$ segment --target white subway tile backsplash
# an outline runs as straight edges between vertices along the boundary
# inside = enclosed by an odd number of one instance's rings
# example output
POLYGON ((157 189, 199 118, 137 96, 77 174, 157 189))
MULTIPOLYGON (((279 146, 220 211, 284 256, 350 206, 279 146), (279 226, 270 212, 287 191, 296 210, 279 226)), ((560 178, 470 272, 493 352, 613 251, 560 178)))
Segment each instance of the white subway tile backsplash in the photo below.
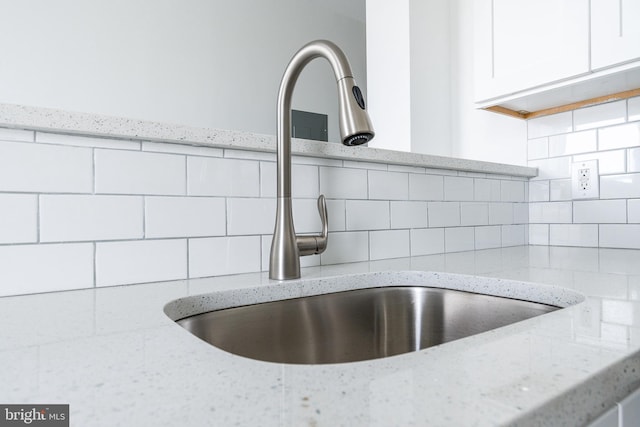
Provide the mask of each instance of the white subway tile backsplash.
POLYGON ((376 171, 370 170, 368 173, 368 199, 393 200, 409 200, 409 190, 408 173, 396 172, 376 171))
POLYGON ((292 158, 292 164, 303 164, 317 166, 338 167, 342 167, 344 162, 342 160, 326 158, 312 157, 307 156, 293 155, 292 158))
POLYGON ((628 154, 627 159, 628 161, 627 172, 631 173, 634 172, 640 172, 640 148, 634 148, 628 150, 628 154))
MULTIPOLYGON (((320 195, 319 184, 319 174, 317 166, 307 165, 298 165, 294 164, 292 167, 292 174, 291 195, 295 198, 316 198, 320 195)), ((270 162, 260 162, 260 197, 277 197, 277 176, 276 163, 270 162)))
POLYGON ((515 203, 513 206, 513 222, 516 224, 529 224, 529 203, 515 203))
POLYGON ((241 150, 236 150, 227 148, 223 150, 223 156, 230 159, 253 160, 261 161, 276 162, 277 158, 276 153, 260 152, 241 150))
POLYGON ((541 159, 549 157, 549 138, 547 137, 532 139, 528 141, 528 159, 531 160, 537 159, 541 159))
POLYGON ((389 164, 386 169, 390 172, 402 172, 418 174, 422 174, 426 173, 426 168, 422 167, 403 165, 389 164))
MULTIPOLYGON (((313 199, 293 199, 293 204, 292 209, 296 233, 319 233, 322 226, 317 204, 317 200, 313 199)), ((327 214, 329 217, 329 208, 327 205, 327 214)), ((275 225, 275 216, 274 218, 274 224, 272 224, 272 229, 275 225)))
POLYGON ((38 241, 38 199, 36 195, 18 194, 0 194, 0 243, 31 243, 38 241))
POLYGON ((612 125, 625 122, 626 118, 626 101, 617 101, 579 109, 574 111, 574 125, 576 131, 612 125))
POLYGON ((246 198, 227 198, 227 235, 251 235, 270 234, 274 232, 276 205, 276 199, 246 198))
POLYGON ((151 196, 145 198, 145 238, 152 238, 207 236, 215 236, 226 235, 226 223, 225 200, 221 198, 199 197, 167 197, 151 196))
POLYGON ((35 141, 39 143, 78 146, 100 148, 107 148, 127 150, 140 150, 141 146, 140 142, 136 141, 113 139, 102 138, 83 136, 59 134, 53 133, 36 132, 35 141))
POLYGON ((395 229, 404 228, 423 228, 427 227, 427 202, 411 201, 391 201, 391 228, 395 229))
POLYGON ((34 132, 29 130, 12 129, 4 128, 0 128, 0 141, 13 141, 34 142, 34 132))
POLYGON ((173 143, 166 143, 143 141, 141 146, 142 151, 187 155, 211 157, 223 157, 224 151, 223 149, 204 146, 196 146, 173 143))
POLYGON ((336 231, 345 231, 346 227, 346 204, 344 200, 326 200, 328 217, 328 228, 329 232, 336 231))
POLYGON ((572 195, 571 179, 561 179, 550 181, 549 185, 550 201, 558 201, 571 200, 573 196, 572 195))
POLYGON ((481 227, 475 227, 475 249, 479 250, 483 249, 498 248, 502 246, 501 226, 485 226, 481 227))
POLYGON ((635 173, 633 174, 614 175, 606 176, 602 176, 600 179, 600 199, 610 199, 621 198, 625 199, 630 198, 640 198, 640 173, 635 173))
POLYGON ((591 247, 598 247, 598 225, 592 224, 549 224, 549 242, 551 245, 566 246, 591 247))
POLYGON ((388 165, 386 164, 367 162, 343 160, 343 167, 346 168, 367 169, 374 170, 384 170, 384 171, 388 170, 388 165))
POLYGON ((367 230, 388 229, 390 226, 390 201, 352 200, 346 200, 346 230, 367 230))
POLYGON ((442 227, 457 226, 461 225, 460 204, 459 202, 428 202, 428 223, 429 227, 442 227))
POLYGON ((448 228, 445 228, 445 252, 457 252, 470 250, 474 250, 475 246, 475 242, 474 227, 452 227, 448 228))
POLYGON ((474 179, 466 177, 444 177, 444 201, 474 201, 474 179))
POLYGON ((505 181, 507 180, 501 182, 501 201, 506 202, 525 202, 525 182, 521 181, 505 181))
POLYGON ((479 225, 487 225, 489 218, 489 205, 485 202, 460 202, 460 223, 462 226, 479 225))
POLYGON ((184 156, 131 151, 95 149, 95 181, 96 193, 119 194, 147 194, 170 195, 185 195, 185 183, 186 177, 184 156))
POLYGON ((570 132, 572 131, 573 121, 572 116, 572 112, 561 113, 532 119, 527 121, 528 129, 528 139, 534 139, 542 137, 570 132))
POLYGON ((45 242, 60 242, 102 240, 139 239, 143 238, 143 197, 135 196, 75 195, 41 195, 40 200, 40 241, 45 242))
POLYGON ((529 224, 529 244, 534 245, 549 245, 549 224, 529 224))
POLYGON ((340 232, 334 233, 330 236, 331 242, 328 246, 325 252, 320 255, 322 264, 335 264, 352 262, 367 261, 369 254, 369 231, 360 231, 358 232, 340 232))
POLYGON ((538 167, 538 176, 533 178, 532 181, 539 180, 544 180, 566 178, 571 178, 571 169, 572 157, 559 157, 557 158, 552 158, 540 160, 529 161, 529 167, 538 167))
POLYGON ((576 223, 627 223, 627 206, 625 200, 591 200, 589 201, 574 201, 573 206, 573 222, 576 223))
POLYGON ((409 230, 384 230, 382 231, 371 231, 369 236, 370 240, 370 259, 375 260, 393 258, 406 257, 410 255, 410 234, 409 230))
POLYGON ((325 195, 327 198, 344 199, 367 199, 368 189, 367 170, 330 167, 320 167, 320 193, 325 195))
POLYGON ((77 243, 75 244, 51 244, 0 246, 0 296, 15 295, 76 289, 93 287, 93 243, 77 243))
POLYGON ((533 224, 540 223, 572 223, 572 202, 542 202, 540 203, 530 203, 529 208, 529 222, 533 224))
POLYGON ((597 135, 596 130, 589 130, 580 132, 558 135, 549 137, 549 157, 556 157, 571 154, 582 153, 586 152, 597 151, 597 135))
POLYGON ((261 270, 261 241, 260 236, 238 236, 236 237, 218 237, 189 239, 189 278, 256 272, 261 270))
POLYGON ((494 179, 474 179, 474 201, 501 201, 501 181, 494 179))
POLYGON ((597 159, 598 161, 598 170, 600 175, 623 173, 625 172, 625 150, 618 150, 614 151, 607 151, 573 156, 573 162, 597 159))
POLYGON ((259 196, 260 188, 260 182, 259 161, 196 157, 187 157, 187 194, 197 196, 255 197, 259 196))
POLYGON ((619 248, 640 249, 640 225, 636 224, 602 224, 600 227, 600 246, 608 248, 619 248))
POLYGON ((411 255, 416 256, 436 254, 444 252, 444 228, 432 228, 430 229, 414 229, 410 230, 411 248, 411 255))
POLYGON ((634 97, 636 98, 632 98, 628 99, 628 121, 631 121, 640 120, 640 97, 634 97))
POLYGON ((156 240, 109 242, 102 242, 96 243, 95 263, 96 267, 96 286, 107 286, 137 283, 183 279, 187 278, 187 239, 174 239, 172 240, 156 240))
POLYGON ((68 193, 89 193, 93 191, 93 167, 92 150, 87 148, 6 142, 0 142, 0 187, 2 191, 68 193))
POLYGON ((640 146, 640 121, 632 123, 604 128, 599 130, 599 142, 598 144, 599 150, 606 150, 629 147, 640 146))
POLYGON ((513 210, 513 203, 489 203, 489 225, 508 224, 512 224, 514 219, 513 210))
POLYGON ((538 202, 549 201, 550 193, 550 181, 533 181, 529 183, 529 202, 538 202))
POLYGON ((427 175, 409 174, 409 200, 436 201, 442 201, 444 198, 444 180, 443 176, 433 175, 427 175))
POLYGON ((628 221, 630 223, 640 223, 640 199, 629 199, 627 201, 627 205, 628 211, 627 209, 628 221))
POLYGON ((502 242, 502 246, 505 247, 523 245, 527 244, 526 226, 523 223, 518 225, 505 225, 501 226, 502 242))

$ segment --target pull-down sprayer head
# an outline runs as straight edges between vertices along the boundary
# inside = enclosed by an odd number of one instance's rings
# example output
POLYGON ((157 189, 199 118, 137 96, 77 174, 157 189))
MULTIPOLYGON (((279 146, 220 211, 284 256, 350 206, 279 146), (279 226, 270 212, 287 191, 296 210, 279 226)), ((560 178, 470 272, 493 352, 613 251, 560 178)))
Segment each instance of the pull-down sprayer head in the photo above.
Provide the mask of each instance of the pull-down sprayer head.
POLYGON ((350 76, 342 78, 338 82, 339 114, 340 131, 343 144, 349 146, 355 146, 363 144, 371 140, 374 136, 373 128, 368 114, 366 110, 364 97, 354 78, 350 76))

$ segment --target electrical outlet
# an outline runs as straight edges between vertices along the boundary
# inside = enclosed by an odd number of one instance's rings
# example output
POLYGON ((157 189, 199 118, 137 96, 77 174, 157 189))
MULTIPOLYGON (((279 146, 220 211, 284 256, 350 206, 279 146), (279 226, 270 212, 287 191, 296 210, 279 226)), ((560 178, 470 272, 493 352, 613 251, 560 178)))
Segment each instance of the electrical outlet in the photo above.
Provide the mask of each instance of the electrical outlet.
POLYGON ((585 160, 587 161, 575 162, 572 165, 572 199, 591 199, 599 197, 599 183, 598 160, 585 160))

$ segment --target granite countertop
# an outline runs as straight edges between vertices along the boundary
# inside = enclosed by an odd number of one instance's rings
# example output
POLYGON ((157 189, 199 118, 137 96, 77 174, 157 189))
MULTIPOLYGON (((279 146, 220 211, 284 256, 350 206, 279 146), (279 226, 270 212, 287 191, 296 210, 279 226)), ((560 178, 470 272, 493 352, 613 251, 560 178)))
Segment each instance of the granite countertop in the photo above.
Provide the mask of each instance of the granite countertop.
POLYGON ((152 425, 156 426, 257 425, 317 426, 402 425, 458 426, 517 425, 584 425, 640 384, 640 251, 626 250, 526 246, 302 269, 303 281, 281 283, 269 281, 264 273, 0 298, 0 401, 7 403, 69 403, 71 425, 86 426, 152 425), (497 294, 528 295, 535 299, 561 296, 557 302, 562 305, 583 300, 567 308, 506 327, 417 352, 381 359, 345 364, 321 365, 287 365, 257 361, 226 353, 192 336, 172 321, 165 312, 175 316, 175 300, 214 292, 219 296, 200 299, 225 304, 235 303, 230 297, 270 298, 336 290, 340 282, 330 278, 339 275, 351 275, 361 281, 365 272, 378 285, 381 279, 422 278, 444 284, 461 283, 459 274, 471 275, 467 281, 478 289, 497 294), (567 288, 559 293, 557 288, 513 281, 540 283, 567 288))

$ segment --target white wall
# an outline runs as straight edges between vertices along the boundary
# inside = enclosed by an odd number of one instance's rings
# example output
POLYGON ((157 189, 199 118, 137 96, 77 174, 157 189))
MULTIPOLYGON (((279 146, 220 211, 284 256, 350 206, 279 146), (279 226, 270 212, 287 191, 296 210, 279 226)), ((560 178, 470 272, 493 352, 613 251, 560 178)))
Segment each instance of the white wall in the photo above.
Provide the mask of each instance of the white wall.
MULTIPOLYGON (((341 14, 336 4, 321 1, 269 0, 214 1, 210 0, 130 0, 94 1, 0 0, 0 102, 47 107, 206 127, 233 129, 275 134, 275 102, 280 79, 288 60, 299 47, 313 39, 326 38, 336 42, 347 54, 360 86, 366 90, 365 43, 364 21, 341 14)), ((329 113, 329 139, 338 140, 335 81, 328 65, 315 60, 302 75, 294 97, 294 108, 329 113)), ((349 14, 364 16, 364 0, 349 0, 349 14)))

